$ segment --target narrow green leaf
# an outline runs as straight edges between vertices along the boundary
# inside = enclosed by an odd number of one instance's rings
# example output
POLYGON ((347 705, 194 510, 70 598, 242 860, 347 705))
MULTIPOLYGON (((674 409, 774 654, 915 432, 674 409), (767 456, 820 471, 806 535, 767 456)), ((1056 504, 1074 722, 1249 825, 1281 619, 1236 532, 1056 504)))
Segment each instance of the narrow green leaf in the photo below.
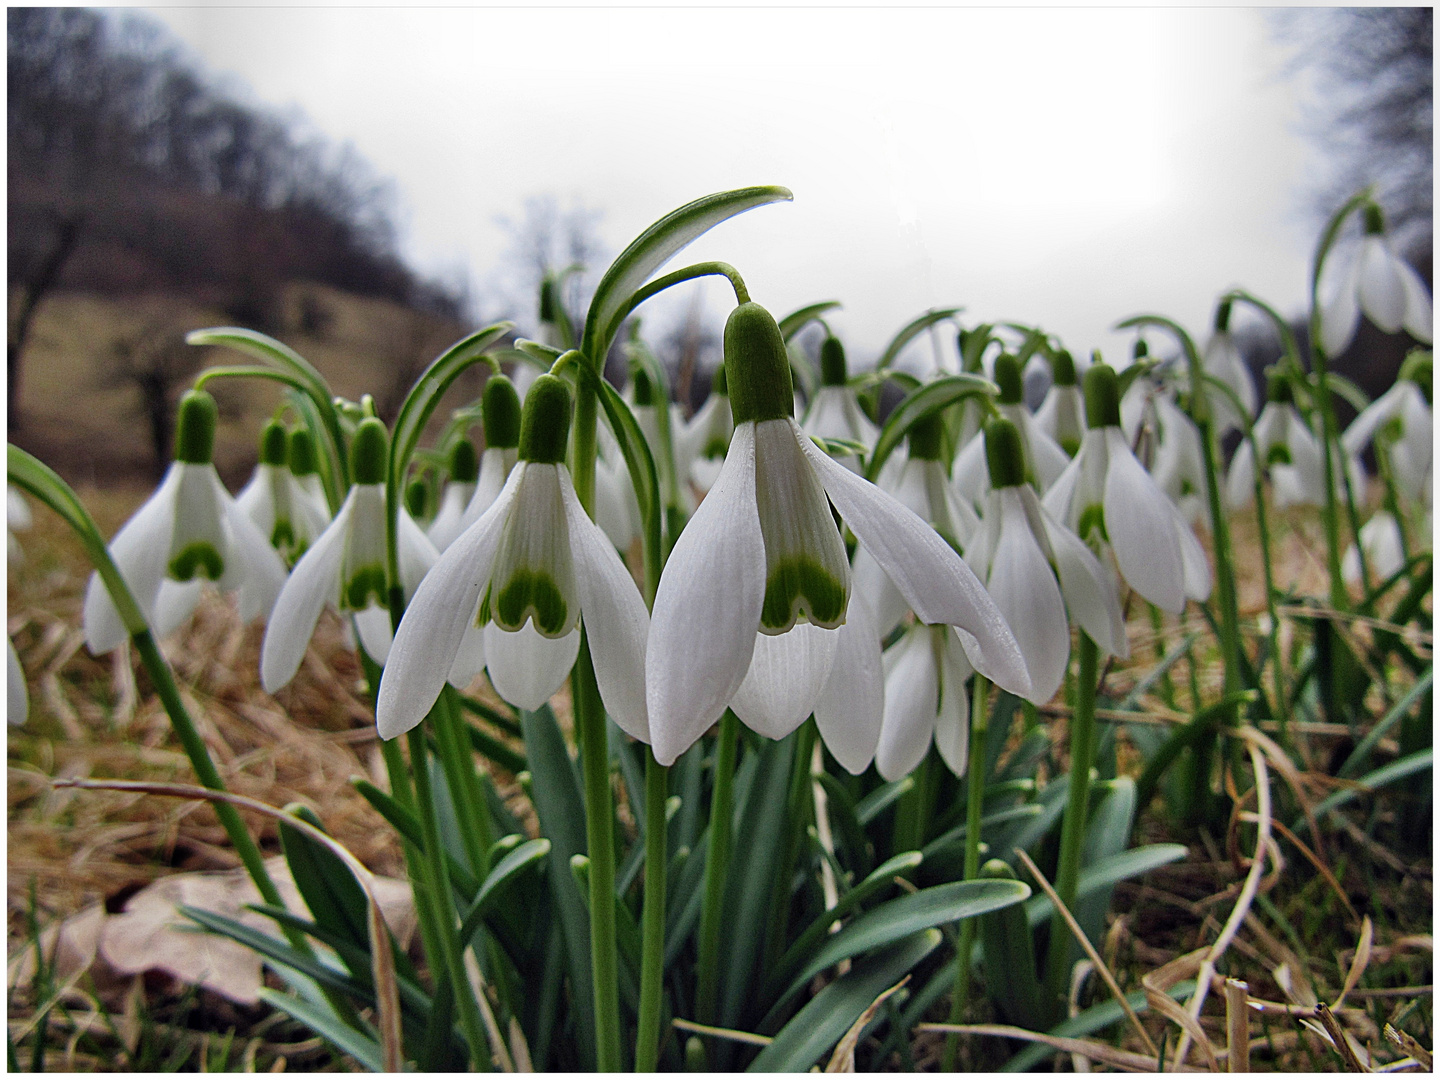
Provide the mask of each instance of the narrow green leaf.
POLYGON ((258 993, 262 1000, 310 1029, 372 1072, 384 1072, 383 1057, 378 1039, 369 1037, 343 1024, 332 1011, 328 1012, 315 1003, 306 1001, 263 987, 258 993))
POLYGON ((878 996, 919 965, 942 941, 939 930, 927 929, 914 934, 858 964, 848 973, 825 988, 792 1018, 750 1064, 748 1072, 804 1073, 833 1047, 878 996))
POLYGON ((788 342, 794 336, 809 322, 829 311, 841 307, 840 301, 826 301, 800 307, 777 321, 783 339, 788 342))
POLYGON ((978 376, 965 374, 945 376, 923 386, 907 395, 888 417, 866 468, 866 478, 874 482, 891 454, 915 423, 970 396, 998 394, 998 388, 988 380, 978 376))
MULTIPOLYGON (((1369 794, 1405 778, 1433 767, 1433 746, 1417 752, 1363 776, 1355 782, 1356 786, 1334 792, 1314 807, 1314 816, 1318 819, 1322 814, 1335 811, 1352 801, 1362 793, 1369 794)), ((1303 820, 1298 818, 1294 827, 1299 828, 1303 820)))
POLYGON ((895 361, 906 346, 916 337, 934 324, 951 318, 963 310, 963 306, 954 308, 933 309, 917 317, 900 329, 887 345, 876 365, 877 369, 882 370, 887 368, 895 361))
MULTIPOLYGON (((1188 853, 1184 845, 1173 843, 1148 845, 1128 850, 1083 868, 1078 877, 1076 893, 1077 900, 1121 881, 1144 874, 1182 858, 1188 853)), ((1054 908, 1047 896, 1035 896, 1026 903, 1026 916, 1032 927, 1050 918, 1054 908)))
MULTIPOLYGON (((370 946, 367 896, 349 868, 334 852, 282 820, 278 826, 279 838, 291 875, 315 922, 349 941, 368 955, 370 946)), ((318 817, 309 823, 320 827, 318 817)))
MULTIPOLYGON (((1125 1020, 1125 1014, 1117 1001, 1111 998, 1051 1027, 1048 1033, 1060 1037, 1083 1037, 1125 1020)), ((1033 1070, 1057 1051, 1045 1044, 1031 1043, 1000 1067, 1001 1072, 1027 1072, 1033 1070)), ((1183 1001, 1189 998, 1195 987, 1193 980, 1186 980, 1170 988, 1167 992, 1173 999, 1183 1001)), ((1126 995, 1127 1002, 1137 1014, 1144 1014, 1149 1007, 1144 990, 1139 990, 1126 995)))
POLYGON ((846 788, 830 773, 822 771, 817 778, 826 792, 828 814, 838 842, 839 851, 846 856, 846 863, 857 876, 868 874, 872 864, 872 848, 858 819, 855 804, 846 788))
POLYGON ((549 855, 552 845, 548 839, 541 837, 521 844, 507 854, 490 872, 462 921, 459 937, 460 942, 470 942, 483 921, 505 889, 515 878, 529 867, 549 855))
MULTIPOLYGON (((404 841, 418 849, 423 846, 420 824, 413 814, 392 797, 367 780, 356 778, 351 782, 355 788, 396 830, 404 841)), ((452 884, 457 892, 464 897, 473 897, 480 887, 480 881, 467 867, 447 853, 447 865, 452 884)))
POLYGON ((472 724, 466 724, 466 729, 472 746, 475 751, 512 775, 517 775, 529 769, 527 760, 523 753, 515 750, 472 724))
MULTIPOLYGON (((1054 1021, 1054 1007, 1038 977, 1033 938, 1022 907, 1015 905, 981 916, 979 920, 979 934, 983 949, 986 993, 1009 1021, 1032 1030, 1042 1028, 1054 1021)), ((1018 880, 1012 868, 1003 859, 992 859, 980 869, 986 879, 1018 880)))
MULTIPOLYGON (((1082 866, 1093 866, 1124 852, 1128 846, 1136 810, 1136 785, 1130 777, 1121 777, 1114 780, 1100 782, 1092 786, 1092 803, 1088 817, 1082 853, 1082 866)), ((1107 886, 1075 901, 1071 911, 1089 939, 1093 942, 1103 939, 1106 915, 1113 895, 1113 886, 1107 886)))
POLYGON ((907 775, 899 780, 883 784, 873 790, 856 804, 856 817, 862 826, 868 826, 886 809, 902 796, 913 789, 915 783, 913 775, 907 775))
POLYGON ((618 316, 634 293, 662 266, 687 245, 714 226, 742 212, 769 203, 794 198, 788 189, 770 186, 746 188, 714 194, 694 201, 672 212, 650 226, 617 257, 600 280, 587 315, 582 350, 593 364, 601 365, 619 328, 618 316))
POLYGON ((1355 748, 1335 775, 1341 777, 1353 775, 1366 760, 1378 742, 1430 690, 1433 683, 1433 666, 1428 666, 1421 677, 1401 699, 1396 703, 1355 748))
POLYGON ((830 937, 812 955, 781 996, 771 1014, 781 1008, 817 974, 845 959, 889 945, 920 930, 954 922, 1022 902, 1031 895, 1029 887, 1020 881, 971 880, 940 885, 896 898, 864 913, 830 937))

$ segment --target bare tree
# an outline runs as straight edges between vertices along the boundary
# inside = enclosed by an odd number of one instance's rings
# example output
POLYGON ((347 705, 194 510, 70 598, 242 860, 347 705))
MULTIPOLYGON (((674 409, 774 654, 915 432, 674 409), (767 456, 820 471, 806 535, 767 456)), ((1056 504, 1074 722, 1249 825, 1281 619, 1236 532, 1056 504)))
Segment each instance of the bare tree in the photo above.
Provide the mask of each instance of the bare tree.
POLYGON ((524 318, 537 311, 541 280, 548 274, 558 274, 573 266, 580 268, 566 275, 561 300, 572 319, 581 320, 608 250, 599 237, 597 227, 604 213, 575 200, 567 210, 561 210, 557 198, 551 193, 526 198, 521 219, 498 215, 496 222, 510 235, 510 246, 502 253, 492 286, 498 308, 514 317, 524 318))
POLYGON ((11 431, 21 427, 20 395, 23 354, 37 308, 42 300, 54 287, 65 263, 73 251, 80 234, 83 218, 83 212, 74 210, 56 216, 53 239, 47 250, 27 269, 12 267, 12 274, 19 278, 18 287, 12 293, 15 309, 7 328, 7 421, 11 431))
POLYGON ((112 342, 110 348, 110 365, 100 379, 103 386, 133 386, 139 393, 139 409, 149 428, 156 478, 162 477, 172 456, 175 413, 180 388, 202 364, 205 351, 186 344, 183 332, 171 317, 154 315, 112 342))

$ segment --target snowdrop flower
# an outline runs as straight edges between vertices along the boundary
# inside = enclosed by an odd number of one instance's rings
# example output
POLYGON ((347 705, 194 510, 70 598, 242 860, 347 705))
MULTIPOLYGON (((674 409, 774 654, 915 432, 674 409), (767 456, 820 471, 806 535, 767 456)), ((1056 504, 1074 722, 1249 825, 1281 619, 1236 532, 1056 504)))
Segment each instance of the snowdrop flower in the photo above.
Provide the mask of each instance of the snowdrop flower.
POLYGON ((1074 359, 1067 350, 1057 350, 1052 359, 1053 380, 1034 418, 1035 425, 1059 445, 1067 456, 1073 457, 1078 450, 1085 430, 1084 417, 1084 401, 1079 387, 1074 359))
POLYGON ((1024 479, 1019 433, 1012 423, 996 418, 985 427, 987 462, 992 487, 982 523, 964 556, 983 582, 1016 637, 1031 677, 1034 703, 1047 703, 1061 686, 1068 662, 1070 639, 1066 609, 1072 618, 1105 652, 1125 659, 1129 653, 1115 580, 1080 538, 1053 518, 1024 479))
MULTIPOLYGON (((995 358, 994 379, 1000 391, 995 403, 998 413, 1016 426, 1021 435, 1026 473, 1041 492, 1047 491, 1070 463, 1070 459, 1054 438, 1047 434, 1030 414, 1023 403, 1023 386, 1019 361, 1013 354, 1003 353, 995 358)), ((974 504, 982 505, 989 490, 989 475, 985 463, 983 432, 979 432, 957 453, 952 472, 957 490, 974 504)))
MULTIPOLYGON (((384 664, 391 644, 386 538, 386 478, 388 439, 383 423, 372 417, 359 423, 350 447, 353 486, 331 523, 295 566, 275 604, 262 647, 261 676, 265 691, 272 694, 289 683, 297 672, 324 606, 352 615, 362 646, 377 663, 384 664)), ((398 513, 398 566, 403 592, 409 598, 438 557, 437 551, 403 506, 398 513)))
POLYGON ((643 534, 643 523, 638 501, 623 453, 615 436, 603 422, 597 425, 598 454, 595 466, 596 522, 615 548, 626 553, 643 534))
POLYGON ((681 427, 677 447, 677 464, 693 486, 703 494, 708 492, 718 478, 734 427, 723 362, 716 370, 710 395, 690 420, 681 427))
POLYGON ((7 664, 7 720, 9 725, 14 726, 22 725, 28 717, 29 696, 24 673, 13 643, 7 636, 8 655, 7 664))
POLYGON ((22 494, 12 485, 7 485, 7 558, 17 562, 23 559, 23 551, 13 532, 28 530, 32 525, 33 521, 30 509, 22 494))
POLYGON ((970 702, 966 682, 973 672, 956 627, 915 623, 883 654, 884 692, 883 719, 874 761, 878 772, 887 781, 898 780, 913 771, 923 760, 933 739, 946 765, 959 777, 967 771, 970 702))
POLYGON ((504 375, 494 375, 487 380, 481 401, 482 415, 486 446, 480 458, 477 483, 461 522, 460 532, 467 529, 485 513, 499 495, 517 461, 521 421, 520 399, 513 383, 504 375))
MULTIPOLYGON (((1267 467, 1277 508, 1292 505, 1321 506, 1325 501, 1324 464, 1320 443, 1307 426, 1293 404, 1293 391, 1288 380, 1278 372, 1272 372, 1268 383, 1267 402, 1254 424, 1254 438, 1267 467)), ((1247 438, 1239 444, 1231 461, 1225 488, 1227 506, 1237 510, 1250 506, 1254 497, 1255 455, 1247 438)))
POLYGON ((1188 522, 1209 524, 1209 508, 1207 498, 1203 448, 1199 428, 1169 395, 1159 394, 1152 401, 1156 438, 1151 474, 1157 485, 1179 508, 1188 522))
MULTIPOLYGON (((843 440, 862 444, 867 451, 872 450, 879 436, 879 430, 861 409, 856 392, 847 385, 848 378, 847 361, 842 343, 833 336, 827 336, 822 343, 820 351, 821 384, 805 415, 802 429, 807 435, 828 440, 843 440)), ((862 472, 862 462, 856 454, 843 454, 835 458, 856 474, 862 472)))
MULTIPOLYGON (((290 464, 291 439, 282 423, 272 420, 262 429, 260 459, 251 479, 236 497, 236 502, 280 554, 288 567, 293 565, 330 522, 329 510, 316 475, 314 485, 302 484, 295 475, 290 464)), ((306 431, 307 446, 313 446, 306 431)), ((314 475, 312 461, 310 475, 314 475)))
MULTIPOLYGON (((688 486, 680 482, 688 471, 688 463, 681 460, 684 449, 679 436, 684 424, 683 412, 675 402, 663 403, 668 406, 669 456, 664 452, 665 442, 661 436, 659 411, 662 406, 648 372, 642 367, 636 366, 632 374, 630 388, 633 394, 632 409, 642 434, 651 449, 657 471, 657 478, 662 492, 673 490, 678 493, 681 507, 687 516, 694 512, 696 501, 688 486)), ((626 465, 624 478, 633 485, 626 465)))
POLYGON ((442 493, 440 506, 427 532, 427 536, 438 552, 442 552, 462 533, 465 513, 476 491, 479 472, 479 463, 473 443, 462 435, 451 449, 449 464, 449 476, 442 493))
MULTIPOLYGON (((1204 373, 1217 379, 1234 391, 1245 411, 1245 420, 1255 415, 1257 399, 1253 378, 1229 329, 1231 303, 1226 301, 1221 303, 1217 311, 1214 331, 1202 354, 1202 366, 1204 373)), ((1210 390, 1206 395, 1215 421, 1215 437, 1220 438, 1233 429, 1243 430, 1244 422, 1237 414, 1234 405, 1227 395, 1210 390)))
MULTIPOLYGON (((1389 512, 1380 509, 1359 529, 1359 539, 1365 555, 1366 565, 1373 583, 1383 581, 1401 569, 1405 563, 1403 541, 1400 525, 1389 512)), ((1361 570, 1359 554, 1352 543, 1342 558, 1342 576, 1347 583, 1353 586, 1361 584, 1361 570)))
POLYGON ((1341 437, 1341 444, 1348 455, 1358 455, 1373 439, 1384 442, 1396 485, 1411 499, 1429 498, 1433 458, 1433 420, 1429 397, 1432 376, 1430 353, 1415 353, 1406 361, 1395 384, 1360 413, 1341 437))
MULTIPOLYGON (((957 496, 946 472, 943 460, 943 423, 936 413, 913 424, 907 434, 908 451, 892 487, 882 483, 890 467, 882 469, 881 486, 904 506, 933 527, 956 551, 962 551, 980 524, 980 519, 967 501, 957 496)), ((887 637, 911 609, 889 576, 862 542, 856 548, 852 567, 855 594, 864 597, 881 637, 887 637)))
POLYGON ((1202 601, 1210 593, 1210 569, 1204 552, 1179 511, 1136 459, 1122 431, 1115 373, 1109 366, 1098 362, 1085 375, 1085 394, 1088 428, 1077 456, 1044 497, 1043 505, 1057 520, 1089 543, 1109 548, 1125 581, 1149 602, 1174 614, 1183 610, 1187 596, 1202 601))
POLYGON ((1371 204, 1365 208, 1365 234, 1358 253, 1340 279, 1338 287, 1320 312, 1320 343, 1328 356, 1335 357, 1344 352, 1354 338, 1361 309, 1384 333, 1393 334, 1403 329, 1416 339, 1427 344, 1432 341, 1433 327, 1432 301, 1421 278, 1407 262, 1396 254, 1384 232, 1383 216, 1378 206, 1371 204))
POLYGON ((560 688, 577 657, 582 619, 586 629, 600 693, 607 712, 628 735, 649 741, 644 684, 647 613, 639 591, 606 535, 591 521, 577 498, 565 460, 571 403, 564 381, 542 374, 526 398, 517 466, 491 508, 449 547, 417 591, 400 625, 377 696, 377 723, 381 738, 390 739, 418 725, 438 697, 469 630, 483 626, 483 658, 499 696, 525 710, 537 709, 560 688))
MULTIPOLYGON (((157 638, 170 634, 194 611, 204 580, 238 596, 239 613, 244 622, 269 614, 287 574, 279 555, 225 489, 211 463, 217 412, 214 400, 207 392, 191 390, 181 399, 177 424, 175 459, 155 493, 118 532, 110 545, 111 555, 157 638)), ((128 632, 99 574, 93 573, 87 587, 83 615, 87 646, 97 656, 127 642, 128 632)))
POLYGON ((1030 689, 1023 659, 1005 622, 969 568, 937 533, 893 498, 830 458, 794 422, 791 378, 783 340, 771 315, 756 303, 746 303, 733 310, 725 330, 725 353, 736 429, 719 479, 677 541, 659 584, 648 641, 646 692, 654 752, 659 762, 669 765, 713 723, 728 704, 746 724, 772 739, 789 733, 813 711, 824 738, 868 729, 878 673, 861 664, 835 662, 846 638, 863 645, 852 623, 868 623, 862 604, 852 604, 850 571, 831 505, 886 571, 922 622, 956 624, 971 664, 1001 685, 1023 693, 1030 689))

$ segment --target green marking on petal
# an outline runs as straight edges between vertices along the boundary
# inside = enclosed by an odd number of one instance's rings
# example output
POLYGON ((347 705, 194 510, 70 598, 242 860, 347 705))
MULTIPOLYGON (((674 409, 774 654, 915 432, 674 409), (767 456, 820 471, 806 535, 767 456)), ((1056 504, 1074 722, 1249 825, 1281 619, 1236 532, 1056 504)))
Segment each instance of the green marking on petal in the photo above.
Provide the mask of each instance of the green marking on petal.
POLYGON ((1271 446, 1267 452, 1266 461, 1267 466, 1282 465, 1292 465, 1292 456, 1287 446, 1278 443, 1271 446))
POLYGON ((1099 538, 1108 542, 1108 534, 1105 527, 1103 506, 1099 504, 1092 504, 1081 513, 1078 523, 1077 533, 1082 539, 1089 540, 1092 532, 1098 534, 1099 538))
POLYGON ((1062 438, 1060 442, 1061 447, 1069 457, 1074 458, 1080 449, 1081 443, 1080 439, 1070 438, 1062 438))
POLYGON ((222 575, 224 568, 224 560, 213 545, 205 541, 196 541, 187 545, 170 560, 168 569, 170 577, 183 582, 190 581, 198 575, 211 581, 217 581, 222 575))
POLYGON ((1400 416, 1392 416, 1379 426, 1374 437, 1377 442, 1392 443, 1402 440, 1405 434, 1405 426, 1403 420, 1400 416))
POLYGON ((522 628, 527 617, 532 617, 536 628, 543 636, 556 637, 564 630, 568 608, 562 593, 551 576, 543 571, 522 569, 516 570, 493 600, 493 613, 496 623, 506 630, 516 631, 522 628))
POLYGON ((788 630, 803 612, 813 624, 833 628, 842 622, 846 611, 847 597, 845 586, 816 561, 804 556, 794 556, 782 560, 775 566, 768 579, 762 608, 761 623, 762 628, 778 632, 788 630))
POLYGON ((376 604, 383 607, 388 603, 386 575, 383 566, 371 565, 357 568, 352 574, 344 589, 344 608, 355 611, 361 611, 369 606, 369 599, 373 596, 376 604))
POLYGON ((295 534, 292 524, 288 520, 278 519, 272 531, 270 541, 273 547, 282 550, 292 547, 295 543, 295 534))

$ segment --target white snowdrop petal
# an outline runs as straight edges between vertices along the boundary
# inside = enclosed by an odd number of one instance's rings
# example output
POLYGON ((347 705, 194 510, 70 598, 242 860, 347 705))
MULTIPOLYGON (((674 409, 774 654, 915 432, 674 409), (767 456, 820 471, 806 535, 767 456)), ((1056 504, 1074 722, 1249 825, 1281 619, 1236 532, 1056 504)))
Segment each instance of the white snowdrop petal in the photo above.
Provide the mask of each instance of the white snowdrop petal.
POLYGON ((872 615, 874 627, 879 638, 887 636, 900 622, 909 610, 908 604, 862 542, 856 548, 852 570, 852 598, 856 596, 862 597, 872 615))
POLYGON ((818 730, 830 752, 842 766, 855 775, 862 774, 874 758, 880 732, 884 702, 884 685, 879 637, 867 603, 859 594, 852 596, 847 613, 847 621, 838 631, 837 647, 829 676, 814 707, 818 730))
POLYGON ((1405 313, 1405 298, 1404 287, 1396 266, 1397 260, 1382 237, 1377 235, 1367 235, 1362 244, 1359 260, 1358 283, 1360 305, 1370 320, 1387 333, 1396 333, 1401 327, 1405 313))
POLYGON ((427 537, 438 552, 442 552, 457 538, 464 528, 465 510, 476 489, 476 484, 468 482, 452 482, 446 484, 442 494, 440 508, 426 533, 427 537))
POLYGON ((1397 270, 1402 286, 1405 304, 1402 326, 1416 340, 1430 345, 1433 340, 1433 308, 1432 299, 1421 277, 1407 261, 1397 259, 1397 270))
POLYGON ((199 601, 204 583, 203 578, 181 583, 167 578, 162 581, 157 592, 150 621, 153 636, 157 639, 164 639, 177 630, 193 612, 199 601))
POLYGON ((288 571, 282 558, 253 520, 222 490, 222 505, 232 542, 231 556, 241 564, 243 576, 238 595, 238 607, 241 620, 247 623, 258 617, 268 617, 288 576, 288 571))
POLYGON ((483 627, 472 625, 466 627, 461 639, 447 677, 447 681, 458 690, 464 691, 485 666, 483 627))
POLYGON ((937 750, 955 776, 964 777, 967 771, 970 728, 970 696, 966 681, 972 672, 957 635, 948 634, 941 652, 941 690, 936 719, 934 737, 937 750))
POLYGON ((1171 514, 1179 544, 1182 560, 1184 589, 1186 597, 1199 601, 1209 599, 1212 583, 1211 571, 1205 551, 1179 509, 1171 504, 1171 514))
POLYGON ((577 498, 568 470, 561 468, 559 476, 580 604, 600 694, 608 713, 625 733, 648 744, 650 740, 645 691, 647 637, 650 617, 636 584, 605 534, 591 521, 577 498))
POLYGON ((1012 630, 1024 658, 1033 688, 1027 699, 1042 705, 1054 696, 1064 678, 1069 654, 1070 638, 1064 603, 1054 575, 1029 526, 1018 487, 1000 490, 1001 531, 987 579, 988 590, 1012 630))
POLYGON ((1320 321, 1320 343, 1327 356, 1334 358, 1342 355, 1353 339, 1358 325, 1360 310, 1357 289, 1358 259, 1342 278, 1338 289, 1327 302, 1322 305, 1320 321))
POLYGON ((283 586, 269 617, 261 653, 261 675, 263 688, 271 695, 291 681, 300 666, 322 609, 338 600, 340 577, 354 504, 353 489, 333 521, 299 561, 283 586))
POLYGON ((897 780, 911 772, 923 760, 932 739, 939 701, 939 672, 936 661, 932 629, 925 627, 915 627, 890 649, 898 651, 886 671, 882 725, 875 756, 876 771, 887 781, 897 780))
MULTIPOLYGON (((109 545, 110 554, 148 622, 152 616, 156 597, 166 571, 179 479, 177 467, 172 465, 156 492, 119 531, 109 545)), ((88 650, 95 656, 110 651, 127 642, 129 634, 99 574, 95 572, 90 576, 83 607, 83 622, 88 650)))
POLYGON ((1050 545, 1063 597, 1071 617, 1106 653, 1125 659, 1129 654, 1124 620, 1114 579, 1086 544, 1047 513, 1042 511, 1046 537, 1050 545))
POLYGON ((1239 444, 1231 461, 1225 482, 1225 492, 1227 508, 1237 511, 1248 508, 1254 500, 1254 472, 1255 458, 1248 438, 1239 444))
POLYGON ((1108 439, 1109 462, 1104 493, 1104 511, 1106 530, 1121 573, 1129 585, 1147 600, 1164 610, 1174 613, 1182 611, 1185 603, 1184 564, 1172 512, 1173 506, 1133 455, 1118 428, 1105 428, 1108 439))
POLYGON ((397 535, 398 543, 397 558, 403 593, 408 601, 440 556, 438 551, 422 529, 403 506, 399 509, 397 535))
POLYGON ((829 676, 838 645, 839 629, 823 629, 800 621, 789 631, 776 635, 757 634, 752 660, 745 677, 730 703, 731 710, 751 729, 770 738, 779 739, 799 727, 813 711, 829 676))
POLYGON ((755 496, 755 424, 743 423, 736 428, 719 478, 676 542, 659 583, 647 639, 646 678, 647 708, 653 750, 659 764, 670 765, 715 722, 736 692, 750 667, 764 594, 764 582, 757 570, 764 565, 765 554, 755 496))
POLYGON ((379 665, 384 666, 388 660, 393 641, 393 633, 391 615, 389 609, 376 604, 372 603, 362 610, 353 612, 353 623, 361 645, 369 657, 379 665))
POLYGON ((533 627, 533 621, 527 621, 521 630, 508 633, 492 622, 485 627, 485 651, 490 681, 502 699, 519 708, 529 711, 537 710, 560 689, 574 665, 579 650, 580 632, 577 628, 563 637, 552 639, 544 637, 533 627))
POLYGON ((1024 659, 1002 615, 973 572, 935 530, 880 489, 838 465, 806 439, 802 447, 815 468, 829 497, 859 540, 865 544, 922 622, 958 625, 972 633, 977 651, 969 655, 974 667, 1003 687, 1022 696, 1032 691, 1024 659))
POLYGON ((381 738, 388 740, 413 728, 428 713, 452 673, 469 680, 484 665, 483 639, 475 625, 481 596, 489 578, 507 517, 514 503, 519 477, 517 473, 488 511, 455 541, 421 582, 400 623, 377 695, 377 728, 381 738), (460 647, 468 635, 471 646, 469 658, 462 663, 459 658, 460 647))

